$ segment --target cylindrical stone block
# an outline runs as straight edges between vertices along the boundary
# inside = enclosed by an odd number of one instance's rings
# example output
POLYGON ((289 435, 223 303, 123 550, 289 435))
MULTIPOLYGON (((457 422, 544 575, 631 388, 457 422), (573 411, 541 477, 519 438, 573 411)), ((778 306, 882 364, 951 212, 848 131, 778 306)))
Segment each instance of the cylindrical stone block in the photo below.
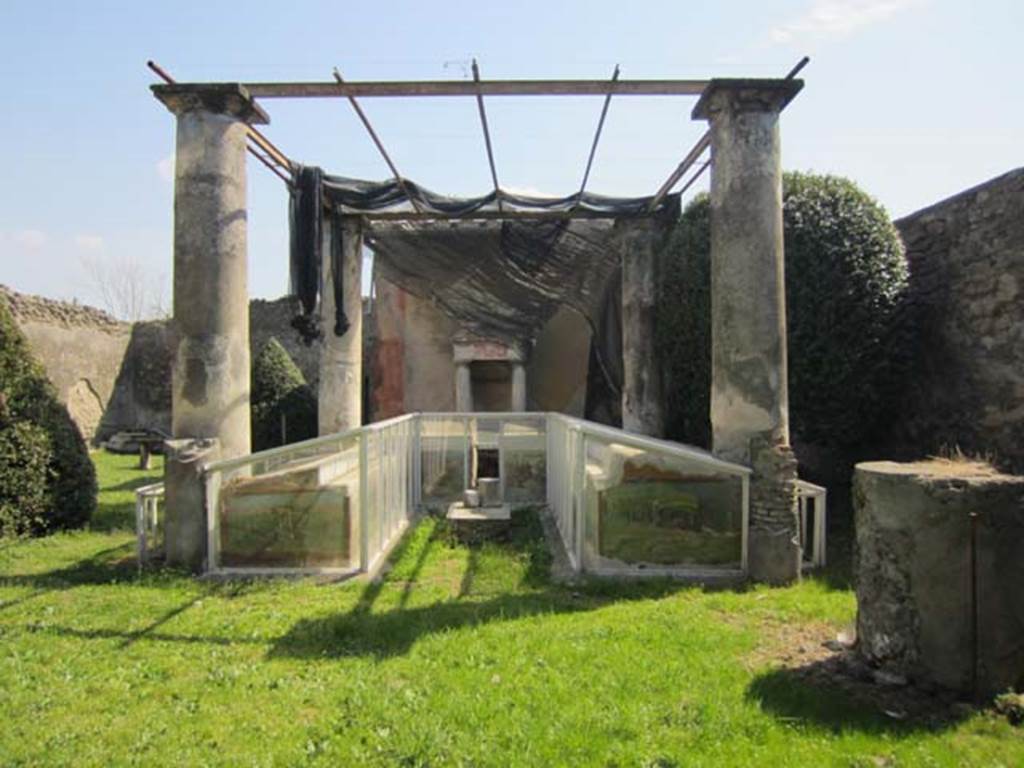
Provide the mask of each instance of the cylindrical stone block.
POLYGON ((363 236, 361 222, 356 218, 346 217, 341 220, 341 265, 343 281, 343 306, 348 325, 347 331, 339 337, 335 332, 335 299, 333 287, 332 248, 333 226, 324 226, 321 302, 322 344, 321 348, 318 396, 319 435, 333 434, 362 426, 362 254, 363 236))
POLYGON ((855 582, 858 606, 857 629, 859 652, 871 663, 917 682, 933 683, 965 693, 989 695, 1024 684, 1024 508, 1024 477, 1003 475, 980 463, 937 460, 913 463, 875 462, 858 464, 853 478, 856 534, 855 582))
POLYGON ((250 453, 250 363, 247 278, 245 124, 234 117, 197 108, 178 113, 174 213, 174 276, 173 321, 176 348, 172 378, 172 432, 176 438, 218 438, 224 459, 250 453))

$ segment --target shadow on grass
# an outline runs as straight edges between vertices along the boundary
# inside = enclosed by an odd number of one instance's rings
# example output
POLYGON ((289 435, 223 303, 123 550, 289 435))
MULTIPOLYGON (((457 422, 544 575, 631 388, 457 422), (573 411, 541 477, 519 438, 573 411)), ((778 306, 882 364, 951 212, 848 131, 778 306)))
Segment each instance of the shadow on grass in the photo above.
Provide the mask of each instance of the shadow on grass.
POLYGON ((133 492, 141 487, 161 481, 159 476, 155 477, 152 470, 138 470, 140 475, 115 486, 105 487, 99 497, 95 511, 89 525, 90 530, 100 532, 106 532, 114 530, 135 530, 135 503, 134 492, 128 500, 112 501, 105 498, 109 493, 120 493, 133 492))
MULTIPOLYGON (((551 584, 549 576, 551 557, 537 511, 515 512, 507 540, 482 545, 502 549, 512 555, 527 558, 520 586, 532 591, 503 594, 483 600, 472 594, 484 550, 470 546, 456 598, 422 607, 407 608, 409 593, 427 561, 430 550, 439 540, 453 535, 451 529, 442 521, 436 524, 409 571, 396 567, 394 583, 404 584, 398 607, 383 613, 372 613, 370 609, 387 582, 369 583, 352 611, 326 617, 301 620, 275 642, 269 653, 269 657, 314 658, 371 657, 382 659, 407 653, 416 641, 429 635, 501 621, 512 621, 537 615, 591 611, 618 601, 659 598, 694 586, 678 582, 662 581, 624 584, 605 581, 588 582, 570 587, 551 584)), ((394 561, 400 563, 408 545, 408 540, 396 551, 394 561)))
POLYGON ((757 675, 747 688, 746 698, 758 704, 763 711, 785 721, 796 722, 838 733, 844 731, 858 731, 877 735, 881 734, 904 735, 921 731, 937 732, 956 725, 967 713, 955 707, 955 699, 948 696, 934 695, 909 687, 884 687, 846 674, 839 656, 794 668, 776 668, 757 675))
POLYGON ((11 586, 29 586, 44 591, 66 588, 81 585, 106 584, 135 579, 138 575, 137 562, 134 556, 134 541, 125 543, 100 550, 65 567, 35 574, 14 574, 0 577, 0 584, 11 586))

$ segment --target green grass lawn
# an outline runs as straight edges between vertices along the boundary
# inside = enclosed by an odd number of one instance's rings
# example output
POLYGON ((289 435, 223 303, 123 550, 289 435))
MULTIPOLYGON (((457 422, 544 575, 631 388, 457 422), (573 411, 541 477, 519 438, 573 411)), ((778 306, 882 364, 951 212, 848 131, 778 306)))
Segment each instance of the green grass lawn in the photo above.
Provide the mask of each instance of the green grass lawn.
POLYGON ((470 550, 453 543, 441 523, 425 521, 410 533, 381 584, 284 581, 209 583, 168 571, 138 575, 133 557, 132 488, 159 475, 134 469, 134 457, 96 456, 103 491, 94 530, 54 536, 8 547, 0 563, 0 766, 24 765, 589 765, 604 766, 793 765, 1024 765, 1024 731, 991 714, 978 713, 942 725, 894 720, 836 688, 813 684, 786 669, 783 656, 798 654, 795 638, 816 645, 854 618, 853 594, 824 580, 809 580, 794 588, 714 592, 672 584, 552 586, 546 576, 548 557, 535 516, 519 515, 511 543, 470 550))

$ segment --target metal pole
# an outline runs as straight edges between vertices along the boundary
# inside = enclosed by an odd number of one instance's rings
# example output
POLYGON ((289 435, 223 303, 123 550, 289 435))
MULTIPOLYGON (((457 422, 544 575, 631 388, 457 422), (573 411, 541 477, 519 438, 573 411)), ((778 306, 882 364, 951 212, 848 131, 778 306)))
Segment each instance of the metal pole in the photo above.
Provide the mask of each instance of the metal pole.
MULTIPOLYGON (((379 152, 385 161, 402 192, 419 214, 423 212, 419 204, 410 194, 406 184, 387 152, 382 143, 356 99, 353 95, 348 95, 348 99, 355 112, 362 122, 379 152)), ((335 68, 332 73, 339 84, 344 82, 340 72, 335 68)))
MULTIPOLYGON (((501 192, 496 172, 496 169, 488 123, 484 106, 483 95, 478 88, 476 99, 485 141, 485 145, 494 188, 497 206, 499 211, 503 210, 501 192)), ((477 60, 474 58, 472 62, 472 71, 475 82, 479 85, 481 81, 477 60)))
MULTIPOLYGON (((590 151, 585 170, 578 194, 578 199, 574 208, 580 205, 590 174, 598 145, 609 108, 613 91, 609 91, 605 98, 590 151)), ((613 84, 618 80, 620 72, 618 63, 614 69, 610 82, 613 84)))

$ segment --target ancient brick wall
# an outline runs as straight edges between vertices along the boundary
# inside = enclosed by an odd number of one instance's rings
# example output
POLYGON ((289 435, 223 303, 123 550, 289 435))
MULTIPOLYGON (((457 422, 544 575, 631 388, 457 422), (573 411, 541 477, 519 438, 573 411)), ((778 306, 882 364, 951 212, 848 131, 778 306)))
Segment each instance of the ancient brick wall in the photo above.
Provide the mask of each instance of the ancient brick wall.
POLYGON ((1019 472, 1024 470, 1024 167, 1010 172, 895 222, 906 244, 911 276, 911 290, 918 337, 915 373, 908 379, 905 415, 894 431, 894 453, 912 458, 957 445, 967 452, 990 453, 999 464, 1019 472))

